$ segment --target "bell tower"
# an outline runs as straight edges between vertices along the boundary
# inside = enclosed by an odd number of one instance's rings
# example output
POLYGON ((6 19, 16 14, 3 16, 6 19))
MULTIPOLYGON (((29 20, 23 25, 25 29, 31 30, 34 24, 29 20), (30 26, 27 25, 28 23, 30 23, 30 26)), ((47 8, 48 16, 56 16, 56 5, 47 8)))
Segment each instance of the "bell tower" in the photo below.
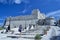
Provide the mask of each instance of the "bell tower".
POLYGON ((35 9, 32 11, 32 15, 34 15, 38 16, 39 12, 40 13, 39 9, 35 9))
POLYGON ((33 14, 36 18, 41 19, 45 19, 45 15, 42 13, 41 13, 39 9, 34 9, 32 12, 32 16, 33 14))

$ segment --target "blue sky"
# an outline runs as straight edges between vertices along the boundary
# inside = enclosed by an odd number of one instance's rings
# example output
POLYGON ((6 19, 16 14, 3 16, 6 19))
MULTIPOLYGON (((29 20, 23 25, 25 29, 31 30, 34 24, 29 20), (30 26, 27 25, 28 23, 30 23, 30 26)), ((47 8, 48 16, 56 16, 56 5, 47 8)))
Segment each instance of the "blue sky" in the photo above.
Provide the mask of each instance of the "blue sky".
MULTIPOLYGON (((60 12, 60 0, 0 0, 0 24, 2 24, 3 23, 5 18, 10 16, 14 16, 25 15, 31 14, 31 11, 34 9, 39 9, 41 12, 46 14, 46 15, 50 13, 51 14, 52 14, 56 11, 57 13, 59 9, 60 12)), ((59 13, 56 15, 60 15, 59 13)), ((55 15, 56 19, 58 16, 56 17, 55 15)))

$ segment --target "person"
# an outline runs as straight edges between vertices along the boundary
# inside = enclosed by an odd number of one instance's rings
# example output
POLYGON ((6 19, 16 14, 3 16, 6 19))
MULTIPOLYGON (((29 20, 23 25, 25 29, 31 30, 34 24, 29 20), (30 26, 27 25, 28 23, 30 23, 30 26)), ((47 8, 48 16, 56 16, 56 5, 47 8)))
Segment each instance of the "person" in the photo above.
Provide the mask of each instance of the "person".
POLYGON ((22 25, 20 25, 18 30, 20 33, 21 36, 22 26, 22 25))
POLYGON ((29 23, 29 31, 31 29, 31 25, 29 23))
POLYGON ((10 24, 8 27, 8 31, 10 31, 10 24))
POLYGON ((27 29, 27 27, 24 28, 27 29))
POLYGON ((4 33, 6 33, 10 31, 10 25, 8 25, 7 29, 6 27, 6 32, 4 33))

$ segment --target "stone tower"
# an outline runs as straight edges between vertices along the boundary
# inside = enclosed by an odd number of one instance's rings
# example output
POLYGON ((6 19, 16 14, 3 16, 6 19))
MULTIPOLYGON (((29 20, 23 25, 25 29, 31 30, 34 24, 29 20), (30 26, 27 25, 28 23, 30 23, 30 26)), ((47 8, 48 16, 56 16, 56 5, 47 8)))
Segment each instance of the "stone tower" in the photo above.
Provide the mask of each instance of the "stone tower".
POLYGON ((32 12, 32 16, 33 14, 36 18, 41 19, 45 19, 46 16, 45 15, 41 13, 39 9, 34 9, 32 12))

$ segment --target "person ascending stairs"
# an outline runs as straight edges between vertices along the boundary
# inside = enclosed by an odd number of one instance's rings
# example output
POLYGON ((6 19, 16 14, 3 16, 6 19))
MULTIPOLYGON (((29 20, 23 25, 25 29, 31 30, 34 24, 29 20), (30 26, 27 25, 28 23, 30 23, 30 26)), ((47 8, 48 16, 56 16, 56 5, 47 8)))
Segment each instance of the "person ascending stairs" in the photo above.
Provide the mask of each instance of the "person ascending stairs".
POLYGON ((10 25, 8 25, 7 29, 6 27, 6 32, 4 33, 6 33, 10 31, 10 25))
POLYGON ((20 32, 20 36, 21 38, 22 27, 22 25, 20 25, 18 31, 20 32))

